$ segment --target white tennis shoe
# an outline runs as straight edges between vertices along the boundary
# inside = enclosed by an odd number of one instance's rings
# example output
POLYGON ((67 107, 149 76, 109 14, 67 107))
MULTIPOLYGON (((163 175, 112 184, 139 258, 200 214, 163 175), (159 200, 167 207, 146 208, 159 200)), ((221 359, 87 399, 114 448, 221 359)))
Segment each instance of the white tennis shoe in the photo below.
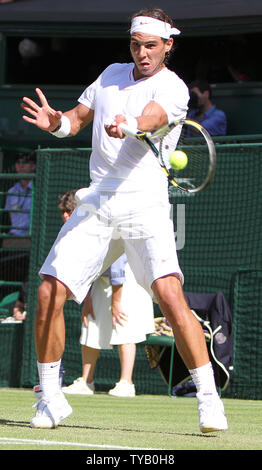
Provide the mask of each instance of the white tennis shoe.
POLYGON ((204 433, 219 431, 224 431, 228 429, 227 419, 225 415, 224 406, 218 394, 210 393, 197 393, 199 419, 201 432, 204 433))
POLYGON ((135 395, 135 388, 134 384, 130 384, 128 381, 124 380, 120 380, 120 381, 116 383, 115 387, 113 389, 109 390, 108 394, 112 396, 121 397, 134 397, 135 395))
POLYGON ((73 383, 71 385, 64 387, 62 387, 62 391, 66 394, 72 394, 89 395, 93 395, 95 390, 94 384, 87 384, 85 380, 81 377, 75 379, 73 383))
POLYGON ((35 417, 31 420, 30 427, 35 428, 49 429, 56 428, 61 421, 66 418, 72 413, 72 409, 64 396, 63 392, 57 392, 53 397, 49 398, 42 396, 40 398, 34 406, 37 408, 35 417))

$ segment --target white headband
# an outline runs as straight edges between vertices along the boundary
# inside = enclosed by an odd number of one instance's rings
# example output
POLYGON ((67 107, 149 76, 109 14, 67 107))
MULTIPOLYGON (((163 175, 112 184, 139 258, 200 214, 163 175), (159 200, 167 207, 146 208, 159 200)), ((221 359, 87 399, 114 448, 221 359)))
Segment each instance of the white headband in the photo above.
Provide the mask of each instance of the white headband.
POLYGON ((137 33, 145 33, 160 37, 164 39, 169 39, 173 35, 179 35, 181 32, 176 28, 172 28, 170 24, 166 22, 150 17, 139 16, 132 19, 130 34, 137 33))

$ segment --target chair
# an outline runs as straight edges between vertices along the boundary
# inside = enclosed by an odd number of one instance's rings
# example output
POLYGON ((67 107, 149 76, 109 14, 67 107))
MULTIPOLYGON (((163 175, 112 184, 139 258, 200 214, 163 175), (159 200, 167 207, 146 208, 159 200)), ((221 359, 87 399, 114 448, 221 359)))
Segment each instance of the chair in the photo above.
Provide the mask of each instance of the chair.
POLYGON ((175 341, 173 336, 164 336, 166 335, 157 336, 149 334, 147 337, 146 341, 144 342, 145 346, 146 344, 152 346, 160 346, 169 347, 171 348, 170 363, 169 373, 168 380, 168 394, 171 398, 172 394, 172 380, 174 363, 175 341))

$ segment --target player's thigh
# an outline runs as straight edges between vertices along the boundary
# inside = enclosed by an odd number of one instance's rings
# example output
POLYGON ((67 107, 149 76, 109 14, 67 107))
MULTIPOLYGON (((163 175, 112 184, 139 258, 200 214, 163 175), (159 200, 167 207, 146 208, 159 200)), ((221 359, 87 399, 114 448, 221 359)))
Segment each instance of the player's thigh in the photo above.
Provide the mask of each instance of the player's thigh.
POLYGON ((166 211, 162 211, 160 206, 156 212, 156 210, 149 212, 141 223, 141 235, 137 238, 129 238, 125 239, 125 248, 130 266, 138 282, 150 289, 154 280, 172 273, 177 273, 183 283, 183 276, 179 264, 176 249, 175 237, 173 223, 166 211))
POLYGON ((43 265, 40 271, 41 276, 46 275, 52 276, 61 281, 72 292, 73 296, 77 302, 81 303, 85 297, 91 284, 98 275, 103 272, 102 267, 105 259, 108 253, 113 230, 111 227, 102 224, 98 217, 94 215, 90 217, 79 217, 76 210, 67 222, 62 228, 43 265))

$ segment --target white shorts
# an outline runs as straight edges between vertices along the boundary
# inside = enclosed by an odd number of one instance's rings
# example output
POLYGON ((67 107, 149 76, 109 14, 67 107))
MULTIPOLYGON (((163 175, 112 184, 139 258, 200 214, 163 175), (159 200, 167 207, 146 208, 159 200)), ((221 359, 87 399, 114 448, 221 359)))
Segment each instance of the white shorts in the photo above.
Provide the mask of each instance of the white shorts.
POLYGON ((154 331, 154 318, 153 303, 151 298, 147 292, 140 286, 136 282, 130 267, 126 264, 125 272, 126 276, 126 280, 123 286, 121 304, 123 311, 127 316, 127 321, 125 321, 123 326, 117 323, 115 328, 112 327, 111 299, 112 293, 112 288, 108 277, 102 276, 96 280, 92 287, 91 293, 92 301, 95 316, 94 320, 89 314, 88 321, 88 328, 82 325, 80 340, 80 344, 86 346, 97 349, 111 349, 113 345, 126 344, 134 343, 135 344, 145 341, 146 335, 154 331))
POLYGON ((55 277, 66 285, 72 293, 72 297, 77 303, 82 303, 92 283, 115 261, 125 252, 130 266, 138 283, 152 296, 151 286, 154 280, 172 273, 178 273, 183 284, 183 275, 179 266, 177 257, 173 223, 170 218, 170 206, 168 201, 154 201, 146 195, 121 193, 100 193, 90 188, 84 188, 76 194, 80 193, 80 202, 68 220, 62 227, 40 271, 40 275, 46 274, 55 277))

